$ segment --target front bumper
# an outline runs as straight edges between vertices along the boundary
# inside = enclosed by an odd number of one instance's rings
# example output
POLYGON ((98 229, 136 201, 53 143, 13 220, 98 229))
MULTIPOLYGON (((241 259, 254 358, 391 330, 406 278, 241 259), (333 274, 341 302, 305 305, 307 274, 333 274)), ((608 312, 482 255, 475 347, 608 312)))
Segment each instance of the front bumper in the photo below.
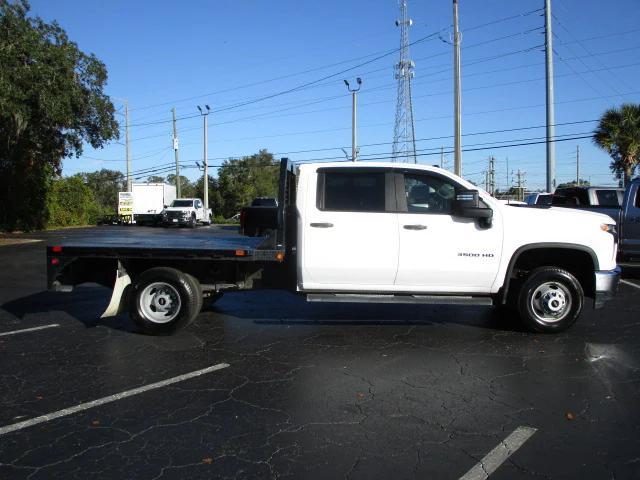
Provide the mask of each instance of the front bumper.
POLYGON ((594 309, 602 308, 606 302, 614 297, 617 292, 620 279, 620 275, 621 271, 620 267, 616 267, 615 269, 606 271, 595 271, 595 290, 594 309))

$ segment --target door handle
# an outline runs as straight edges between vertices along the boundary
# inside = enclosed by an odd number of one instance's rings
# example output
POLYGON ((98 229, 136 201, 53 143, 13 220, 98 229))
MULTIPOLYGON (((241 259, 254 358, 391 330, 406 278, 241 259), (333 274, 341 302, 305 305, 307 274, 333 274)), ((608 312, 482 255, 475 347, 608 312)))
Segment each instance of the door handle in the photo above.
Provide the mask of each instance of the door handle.
POLYGON ((310 226, 316 228, 329 228, 333 227, 333 224, 331 223, 310 223, 310 226))
POLYGON ((413 224, 415 225, 404 225, 403 228, 409 230, 423 230, 427 229, 427 226, 418 224, 413 224))

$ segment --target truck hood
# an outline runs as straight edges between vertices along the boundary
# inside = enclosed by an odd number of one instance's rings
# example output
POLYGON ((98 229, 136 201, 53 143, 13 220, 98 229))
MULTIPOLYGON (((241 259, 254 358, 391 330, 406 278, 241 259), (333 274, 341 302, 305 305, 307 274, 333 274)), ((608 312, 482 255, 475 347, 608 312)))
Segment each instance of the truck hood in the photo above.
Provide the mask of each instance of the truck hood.
POLYGON ((588 223, 593 224, 616 224, 617 222, 611 217, 607 215, 599 213, 577 209, 558 207, 548 207, 548 208, 500 205, 501 211, 510 218, 515 215, 522 222, 534 222, 536 227, 540 226, 538 222, 545 224, 551 223, 555 224, 559 222, 569 227, 575 223, 582 224, 588 223))
POLYGON ((573 245, 589 249, 598 259, 599 269, 608 270, 615 268, 616 249, 614 236, 602 229, 601 224, 615 224, 614 219, 604 214, 568 208, 556 207, 542 208, 499 205, 499 209, 502 214, 504 238, 504 243, 508 254, 525 245, 538 244, 554 245, 558 244, 573 245))

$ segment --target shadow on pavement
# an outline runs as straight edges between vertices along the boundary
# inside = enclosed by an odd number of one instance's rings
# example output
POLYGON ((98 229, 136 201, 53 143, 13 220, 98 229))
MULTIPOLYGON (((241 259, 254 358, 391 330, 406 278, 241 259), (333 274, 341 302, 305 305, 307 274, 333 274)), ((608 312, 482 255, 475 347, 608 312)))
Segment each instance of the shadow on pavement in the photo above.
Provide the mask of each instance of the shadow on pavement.
POLYGON ((100 325, 119 330, 130 331, 136 331, 135 325, 124 315, 103 319, 99 318, 109 302, 110 291, 102 287, 94 286, 77 287, 72 293, 60 293, 44 291, 7 302, 0 306, 1 309, 22 320, 25 316, 41 314, 50 316, 52 321, 58 321, 57 314, 63 312, 82 323, 89 329, 100 325))
POLYGON ((524 331, 519 320, 514 312, 482 306, 426 305, 359 303, 308 303, 303 297, 284 291, 257 291, 227 294, 207 311, 250 320, 259 325, 330 325, 335 326, 392 325, 416 325, 433 326, 445 324, 458 324, 493 330, 517 332, 524 331))

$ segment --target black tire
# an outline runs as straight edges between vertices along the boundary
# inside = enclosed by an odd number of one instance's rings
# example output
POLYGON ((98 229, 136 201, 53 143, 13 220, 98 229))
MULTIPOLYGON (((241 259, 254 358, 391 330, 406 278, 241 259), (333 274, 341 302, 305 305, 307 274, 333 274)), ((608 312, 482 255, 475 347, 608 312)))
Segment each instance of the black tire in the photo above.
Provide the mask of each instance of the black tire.
POLYGON ((198 281, 190 275, 169 267, 156 267, 143 272, 131 287, 131 292, 129 296, 129 313, 130 317, 143 333, 151 335, 170 335, 191 323, 202 309, 202 292, 198 281), (149 313, 154 313, 158 318, 163 312, 151 312, 154 308, 152 298, 159 303, 162 299, 158 296, 163 296, 169 299, 170 304, 179 298, 179 306, 174 314, 167 313, 166 317, 174 317, 167 320, 150 317, 149 313), (154 285, 160 285, 160 289, 164 288, 168 294, 162 295, 162 291, 154 293, 154 285))
POLYGON ((576 321, 581 312, 584 302, 584 293, 579 281, 569 272, 558 267, 544 266, 531 271, 524 281, 520 290, 517 303, 519 315, 526 328, 534 332, 547 333, 554 333, 566 330, 576 321))
POLYGON ((196 228, 197 222, 195 214, 192 214, 191 219, 189 224, 189 228, 196 228))

